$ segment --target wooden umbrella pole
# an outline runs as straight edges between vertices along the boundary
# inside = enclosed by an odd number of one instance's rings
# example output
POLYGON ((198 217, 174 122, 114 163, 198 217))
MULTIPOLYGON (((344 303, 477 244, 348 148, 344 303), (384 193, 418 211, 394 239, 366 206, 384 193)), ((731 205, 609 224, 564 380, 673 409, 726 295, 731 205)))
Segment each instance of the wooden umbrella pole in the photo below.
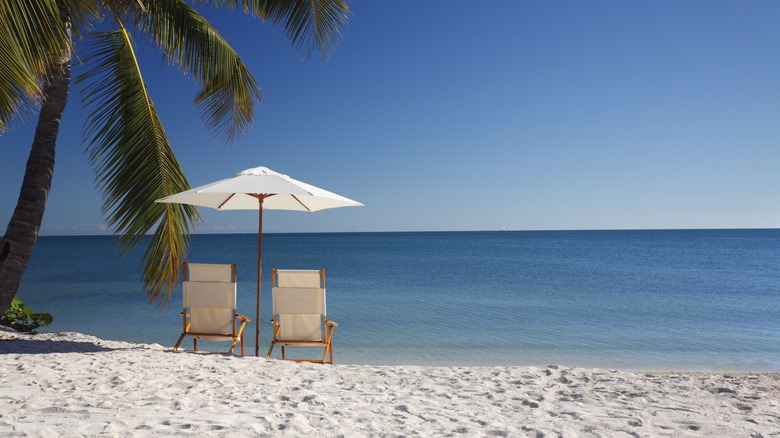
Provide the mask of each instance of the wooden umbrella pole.
POLYGON ((259 216, 258 239, 258 252, 257 275, 257 290, 256 313, 256 348, 255 355, 259 357, 259 336, 260 314, 261 283, 261 265, 262 243, 262 233, 263 211, 263 204, 264 196, 258 196, 259 204, 259 216))

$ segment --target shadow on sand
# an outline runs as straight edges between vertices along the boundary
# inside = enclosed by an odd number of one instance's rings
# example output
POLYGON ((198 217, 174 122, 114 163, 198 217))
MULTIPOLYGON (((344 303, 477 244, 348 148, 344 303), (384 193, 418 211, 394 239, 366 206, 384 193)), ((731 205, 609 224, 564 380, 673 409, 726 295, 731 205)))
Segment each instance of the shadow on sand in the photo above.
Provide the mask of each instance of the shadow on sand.
POLYGON ((65 340, 41 340, 16 338, 18 339, 0 339, 0 354, 35 354, 58 353, 77 353, 113 351, 117 349, 100 346, 92 342, 65 340))

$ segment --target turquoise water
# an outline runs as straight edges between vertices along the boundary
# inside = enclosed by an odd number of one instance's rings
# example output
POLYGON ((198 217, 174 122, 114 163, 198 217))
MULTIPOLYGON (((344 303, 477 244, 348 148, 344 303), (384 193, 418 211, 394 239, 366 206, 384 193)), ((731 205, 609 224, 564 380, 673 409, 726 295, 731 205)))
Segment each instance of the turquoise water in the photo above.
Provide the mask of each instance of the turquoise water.
MULTIPOLYGON (((568 365, 650 370, 691 370, 780 371, 780 230, 665 230, 661 231, 597 231, 266 234, 263 241, 263 286, 260 352, 266 352, 270 339, 270 268, 325 269, 328 294, 328 318, 339 323, 333 340, 337 363, 371 363, 568 365)), ((18 296, 31 308, 52 313, 55 319, 50 331, 77 331, 115 340, 174 345, 181 330, 181 291, 175 293, 168 308, 160 310, 146 303, 139 282, 140 249, 122 260, 112 236, 91 237, 40 237, 18 296)), ((238 263, 239 312, 255 319, 257 236, 251 235, 193 235, 189 261, 209 263, 238 263)), ((254 328, 247 328, 247 351, 254 352, 254 328)), ((205 349, 220 351, 224 343, 206 343, 205 349)))

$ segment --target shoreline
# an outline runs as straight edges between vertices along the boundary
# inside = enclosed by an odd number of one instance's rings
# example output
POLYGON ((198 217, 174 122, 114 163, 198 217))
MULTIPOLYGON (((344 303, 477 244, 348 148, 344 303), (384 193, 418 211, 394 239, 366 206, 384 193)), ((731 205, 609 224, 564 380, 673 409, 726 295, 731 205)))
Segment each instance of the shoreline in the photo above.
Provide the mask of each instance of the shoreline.
POLYGON ((326 436, 565 436, 744 436, 780 434, 780 373, 640 372, 555 366, 503 366, 321 365, 186 351, 174 352, 158 344, 139 344, 106 340, 73 332, 27 335, 0 330, 0 434, 7 436, 296 436, 315 433, 326 436))
POLYGON ((755 370, 740 368, 730 368, 724 367, 715 369, 686 367, 676 369, 667 367, 654 367, 625 364, 605 363, 558 363, 524 362, 520 360, 494 360, 457 362, 453 361, 425 361, 403 360, 374 360, 364 361, 345 360, 335 362, 340 365, 368 366, 372 367, 395 366, 444 367, 462 367, 485 368, 510 367, 533 367, 556 366, 571 368, 613 370, 622 372, 646 374, 659 374, 714 375, 759 375, 780 376, 780 371, 763 369, 755 370))
MULTIPOLYGON (((466 367, 488 368, 493 367, 537 367, 555 365, 572 368, 600 369, 642 373, 681 373, 742 374, 780 374, 780 369, 764 364, 753 367, 742 365, 730 367, 726 365, 714 365, 710 363, 703 363, 698 366, 683 362, 678 366, 664 364, 656 366, 639 365, 635 362, 601 362, 543 359, 500 359, 496 358, 480 360, 470 359, 463 360, 409 359, 364 359, 342 358, 336 353, 336 365, 376 366, 466 367)), ((199 345, 204 353, 220 352, 224 349, 221 342, 200 341, 199 345)), ((172 345, 163 345, 162 343, 131 340, 119 340, 118 342, 140 345, 159 345, 164 348, 172 349, 172 345)), ((191 349, 192 340, 187 339, 180 349, 186 351, 191 349)), ((48 331, 35 333, 39 335, 56 335, 62 332, 48 331)), ((103 339, 96 335, 78 332, 71 333, 103 339)), ((252 346, 248 345, 246 352, 246 357, 252 356, 252 346)), ((0 326, 0 340, 3 339, 2 332, 6 327, 0 326)), ((264 354, 267 346, 263 345, 260 350, 264 354)), ((279 356, 277 351, 274 357, 279 356)))

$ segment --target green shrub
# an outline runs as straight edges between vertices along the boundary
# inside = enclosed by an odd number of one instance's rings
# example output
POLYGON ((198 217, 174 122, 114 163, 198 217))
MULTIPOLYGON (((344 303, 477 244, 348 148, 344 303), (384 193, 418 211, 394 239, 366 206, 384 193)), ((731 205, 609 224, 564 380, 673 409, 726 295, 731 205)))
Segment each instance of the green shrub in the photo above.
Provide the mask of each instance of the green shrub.
POLYGON ((23 302, 18 297, 14 297, 11 305, 8 309, 5 314, 0 320, 0 324, 10 327, 18 331, 25 332, 30 332, 38 328, 43 325, 47 327, 52 323, 53 319, 51 315, 46 312, 40 313, 36 313, 31 309, 25 307, 23 302))

